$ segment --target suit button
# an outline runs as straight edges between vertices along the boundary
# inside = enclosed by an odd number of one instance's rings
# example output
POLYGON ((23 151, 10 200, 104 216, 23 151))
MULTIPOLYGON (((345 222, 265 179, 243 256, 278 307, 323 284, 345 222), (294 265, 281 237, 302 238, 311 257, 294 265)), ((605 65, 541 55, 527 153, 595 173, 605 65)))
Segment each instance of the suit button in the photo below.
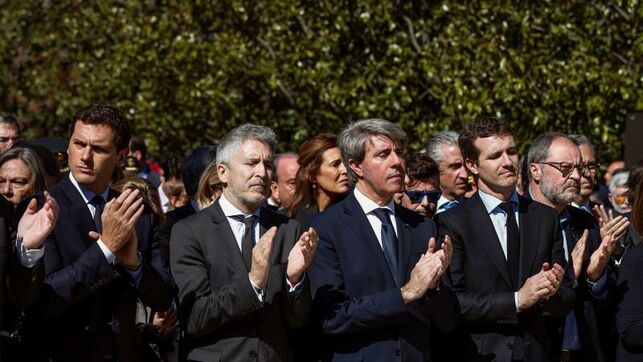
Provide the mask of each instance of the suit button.
POLYGON ((401 352, 399 348, 398 347, 395 351, 395 355, 398 356, 402 355, 401 354, 401 352))
POLYGON ((507 343, 507 349, 512 350, 513 350, 514 346, 512 343, 507 343))
POLYGON ((254 359, 257 358, 257 352, 253 350, 252 349, 249 353, 249 356, 254 359))

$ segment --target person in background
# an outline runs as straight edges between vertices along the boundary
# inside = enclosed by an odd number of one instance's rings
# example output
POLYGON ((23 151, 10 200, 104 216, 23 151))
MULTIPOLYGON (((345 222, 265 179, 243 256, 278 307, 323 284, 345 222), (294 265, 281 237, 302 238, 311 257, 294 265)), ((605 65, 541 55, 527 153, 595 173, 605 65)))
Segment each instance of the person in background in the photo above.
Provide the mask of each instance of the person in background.
POLYGON ((16 207, 26 198, 45 191, 48 187, 48 179, 41 161, 39 157, 33 149, 29 148, 13 148, 0 155, 0 192, 4 198, 11 202, 16 207))
POLYGON ((440 198, 441 192, 439 185, 439 172, 436 164, 425 152, 419 152, 410 155, 406 160, 406 175, 405 186, 401 201, 401 205, 426 217, 431 218, 435 212, 438 199, 440 198))
POLYGON ((464 162, 458 142, 458 134, 453 131, 443 131, 435 134, 429 139, 427 149, 427 154, 437 163, 439 171, 439 183, 442 194, 437 203, 436 210, 436 214, 440 213, 452 207, 456 206, 462 201, 467 189, 467 173, 464 162))
MULTIPOLYGON (((139 350, 141 361, 167 361, 167 353, 175 350, 173 345, 178 327, 178 317, 173 307, 165 311, 153 311, 150 307, 145 305, 139 298, 137 305, 137 328, 143 340, 141 348, 139 350)), ((148 180, 135 176, 132 176, 122 179, 113 184, 111 188, 122 194, 126 189, 139 191, 143 199, 146 206, 150 208, 152 212, 148 214, 152 223, 157 230, 165 221, 165 215, 160 204, 160 199, 157 188, 148 180)))
POLYGON ((609 185, 609 191, 608 198, 614 210, 621 214, 627 213, 631 211, 631 206, 629 198, 629 190, 628 185, 629 171, 622 171, 614 174, 610 180, 609 185))
POLYGON ((296 175, 295 191, 289 212, 289 216, 297 219, 304 228, 308 227, 313 216, 323 211, 333 204, 342 199, 349 191, 349 181, 345 166, 342 162, 340 149, 337 144, 337 139, 334 134, 322 133, 304 142, 298 150, 300 167, 296 175))
MULTIPOLYGON (((624 362, 643 361, 643 302, 643 257, 643 244, 639 244, 632 247, 625 255, 620 266, 620 271, 617 289, 620 295, 616 316, 616 323, 619 336, 616 357, 616 362, 624 362)), ((643 235, 643 185, 639 184, 633 194, 632 223, 639 236, 643 235)))
POLYGON ((567 136, 578 145, 584 167, 580 180, 580 188, 578 196, 571 204, 591 214, 594 207, 598 204, 590 199, 594 191, 596 184, 597 173, 601 163, 597 161, 594 149, 590 141, 586 136, 578 134, 572 134, 567 136))
POLYGON ((137 136, 133 136, 130 141, 129 146, 130 152, 130 156, 132 156, 136 159, 139 166, 140 171, 138 176, 144 179, 148 179, 153 183, 155 187, 159 187, 161 184, 161 178, 159 173, 151 169, 150 163, 147 160, 147 147, 143 138, 137 136))
POLYGON ((209 206, 217 200, 223 191, 223 184, 219 178, 217 171, 216 162, 211 162, 205 170, 199 181, 196 198, 196 202, 201 210, 209 206))
POLYGON ((611 209, 611 204, 608 197, 609 191, 609 184, 613 175, 619 171, 625 169, 625 164, 623 160, 617 160, 610 163, 604 173, 603 178, 604 183, 600 184, 598 189, 597 194, 598 201, 607 207, 611 209))
POLYGON ((160 245, 166 260, 169 260, 169 252, 171 231, 175 223, 196 213, 200 209, 195 199, 197 193, 198 185, 201 176, 209 164, 215 160, 216 154, 216 148, 212 146, 201 146, 192 150, 183 162, 182 173, 182 178, 186 193, 189 199, 184 205, 171 211, 166 214, 166 221, 161 230, 160 235, 160 245))
POLYGON ((271 194, 267 201, 267 204, 274 209, 278 211, 287 211, 293 201, 295 191, 296 175, 299 168, 298 155, 292 152, 285 152, 277 155, 274 160, 272 173, 271 190, 271 194))
POLYGON ((163 160, 161 162, 161 179, 162 183, 159 187, 160 202, 164 212, 170 211, 184 205, 187 200, 187 196, 181 176, 182 161, 175 153, 168 153, 163 156, 163 160), (170 194, 174 195, 174 200, 171 200, 170 194))
POLYGON ((18 140, 21 136, 21 128, 15 116, 8 114, 0 113, 0 154, 5 152, 11 148, 17 139, 18 140))

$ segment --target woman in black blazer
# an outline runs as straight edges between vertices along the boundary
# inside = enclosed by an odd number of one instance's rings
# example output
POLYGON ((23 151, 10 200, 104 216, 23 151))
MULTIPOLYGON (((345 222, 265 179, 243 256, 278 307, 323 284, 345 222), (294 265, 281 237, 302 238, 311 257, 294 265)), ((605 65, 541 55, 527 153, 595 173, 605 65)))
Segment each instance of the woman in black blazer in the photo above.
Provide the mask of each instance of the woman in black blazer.
MULTIPOLYGON (((643 361, 643 244, 639 244, 630 249, 624 257, 621 265, 618 286, 618 291, 620 295, 616 318, 618 332, 620 337, 616 357, 616 361, 643 361)), ((635 196, 632 213, 632 221, 638 234, 643 236, 643 186, 639 183, 635 196)))

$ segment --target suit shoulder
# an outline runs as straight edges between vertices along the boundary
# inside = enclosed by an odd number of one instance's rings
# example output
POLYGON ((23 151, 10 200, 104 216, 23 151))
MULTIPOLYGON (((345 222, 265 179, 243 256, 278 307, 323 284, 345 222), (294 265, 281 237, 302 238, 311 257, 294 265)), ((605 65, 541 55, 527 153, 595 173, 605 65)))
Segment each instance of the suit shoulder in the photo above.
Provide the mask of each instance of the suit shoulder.
POLYGON ((267 221, 269 225, 276 226, 281 227, 279 226, 294 227, 299 227, 300 223, 297 220, 289 218, 289 217, 279 212, 273 210, 267 207, 262 207, 260 213, 261 213, 261 217, 267 221))
POLYGON ((576 207, 572 206, 567 206, 567 209, 570 215, 570 218, 576 223, 586 225, 590 227, 595 225, 595 221, 594 217, 587 212, 576 207))
POLYGON ((555 209, 549 206, 532 199, 519 196, 519 205, 525 205, 526 212, 531 213, 537 213, 543 217, 549 217, 558 220, 558 215, 555 209))

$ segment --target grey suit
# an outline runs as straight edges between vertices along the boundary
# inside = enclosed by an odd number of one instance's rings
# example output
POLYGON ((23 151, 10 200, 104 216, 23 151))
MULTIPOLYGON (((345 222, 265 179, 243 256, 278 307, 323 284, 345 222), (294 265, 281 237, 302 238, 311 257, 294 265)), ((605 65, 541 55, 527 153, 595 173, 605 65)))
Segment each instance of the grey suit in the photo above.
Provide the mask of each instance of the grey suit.
POLYGON ((289 293, 285 274, 288 254, 301 233, 298 222, 265 208, 261 209, 259 221, 262 235, 271 226, 278 226, 270 258, 271 268, 264 303, 260 302, 249 280, 248 270, 243 261, 241 251, 218 201, 209 207, 177 223, 172 230, 170 246, 170 256, 172 273, 179 290, 180 314, 183 328, 187 333, 184 349, 188 360, 205 361, 290 361, 294 358, 286 336, 288 330, 298 328, 305 323, 310 310, 310 293, 307 280, 299 292, 289 293))

